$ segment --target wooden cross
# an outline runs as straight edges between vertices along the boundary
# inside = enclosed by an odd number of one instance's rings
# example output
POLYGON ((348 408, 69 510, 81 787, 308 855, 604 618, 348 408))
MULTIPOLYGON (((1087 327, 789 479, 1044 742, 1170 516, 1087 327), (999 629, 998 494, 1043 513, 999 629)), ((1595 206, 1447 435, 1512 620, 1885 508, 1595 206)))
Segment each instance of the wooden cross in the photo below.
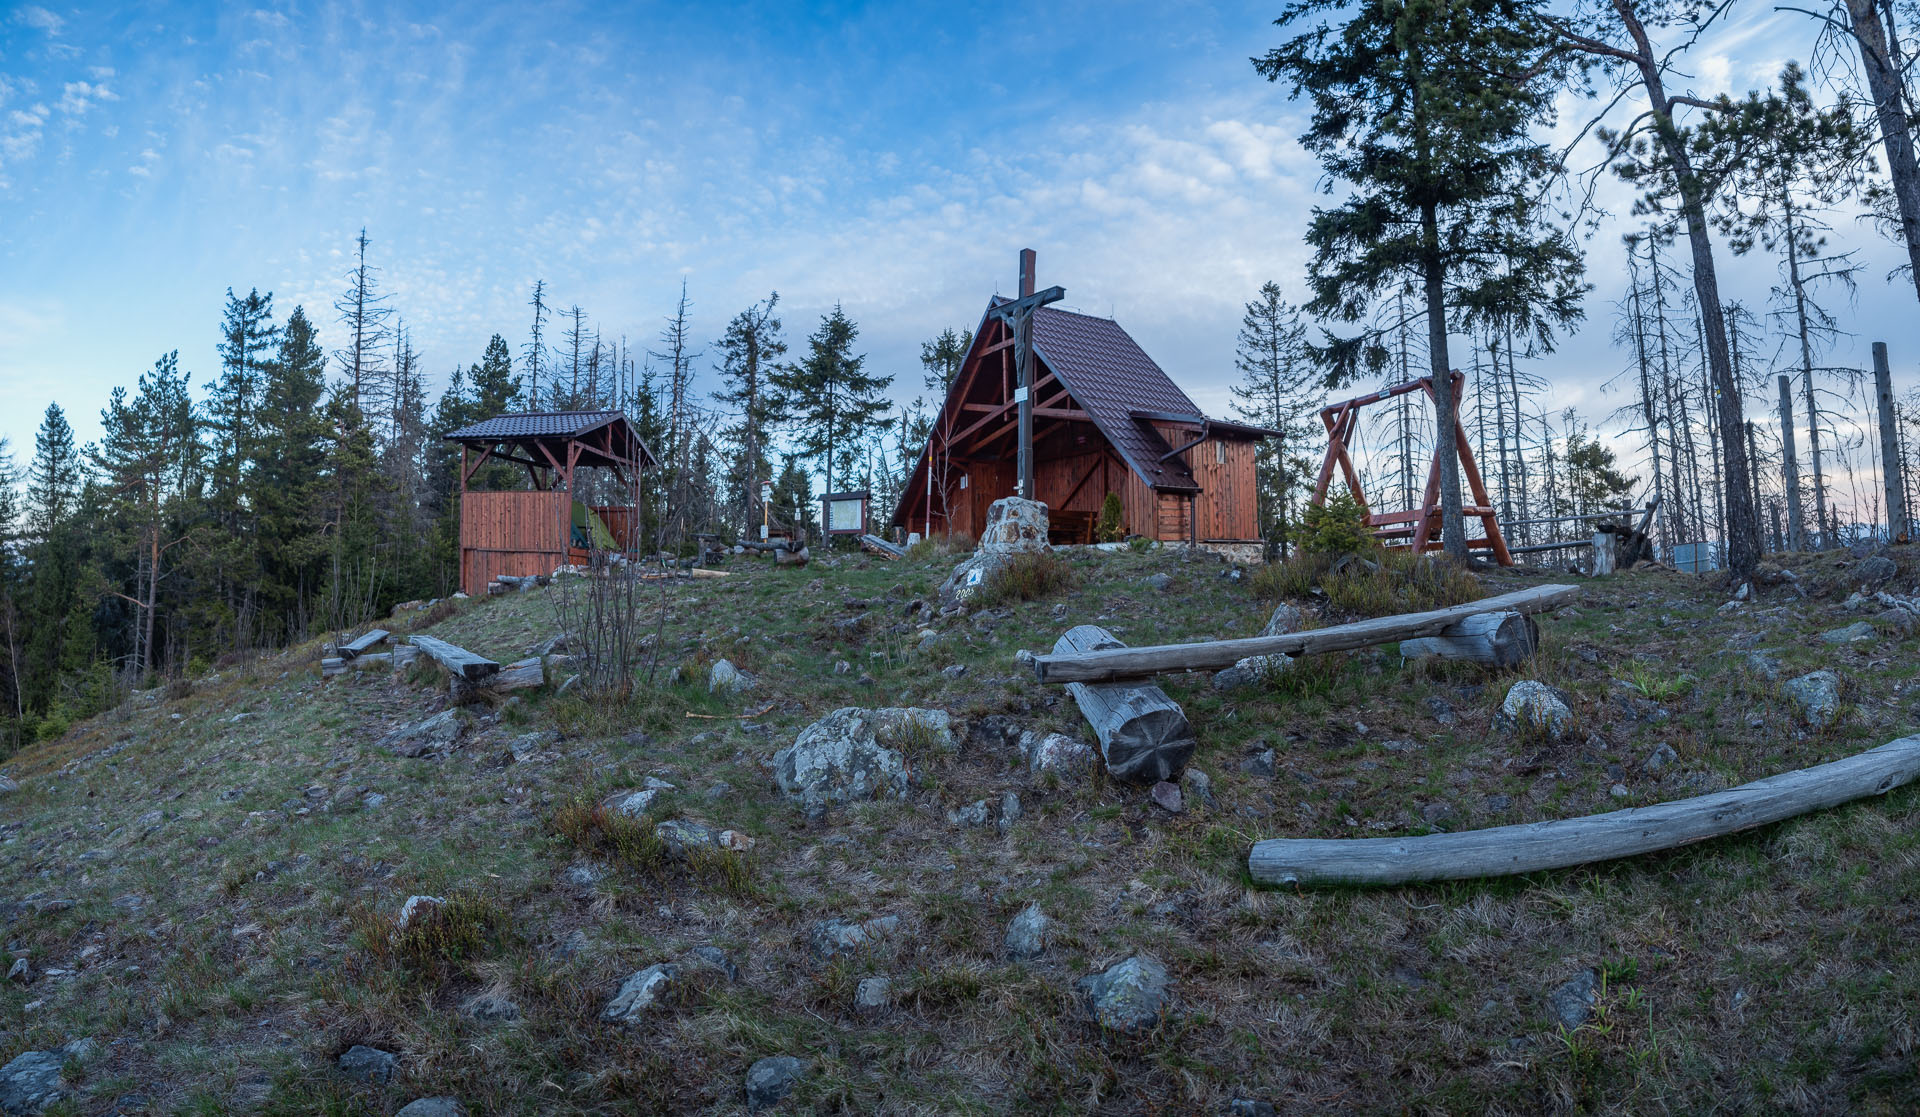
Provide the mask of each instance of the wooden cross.
POLYGON ((1033 249, 1023 249, 1020 255, 1021 273, 1020 277, 1021 297, 993 308, 990 313, 1008 326, 1013 339, 1017 380, 1015 399, 1018 404, 1018 454, 1019 496, 1029 500, 1034 498, 1032 435, 1032 382, 1032 314, 1039 307, 1064 298, 1064 289, 1056 285, 1040 292, 1034 292, 1036 255, 1033 249))

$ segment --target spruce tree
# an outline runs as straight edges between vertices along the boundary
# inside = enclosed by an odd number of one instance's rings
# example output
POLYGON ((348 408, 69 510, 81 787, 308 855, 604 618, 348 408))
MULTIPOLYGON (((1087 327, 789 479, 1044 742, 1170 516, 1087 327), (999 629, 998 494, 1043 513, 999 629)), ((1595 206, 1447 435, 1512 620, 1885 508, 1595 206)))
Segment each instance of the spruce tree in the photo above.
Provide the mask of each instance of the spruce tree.
POLYGON ((1260 443, 1256 477, 1260 525, 1274 545, 1284 550, 1294 522, 1292 499, 1303 487, 1312 465, 1304 452, 1313 429, 1308 419, 1320 395, 1320 376, 1309 358, 1306 329, 1297 310, 1285 301, 1279 286, 1270 280, 1261 287, 1258 297, 1246 304, 1236 352, 1236 365, 1243 379, 1232 387, 1234 412, 1248 421, 1278 432, 1280 436, 1260 443))
POLYGON ((893 420, 884 416, 890 405, 884 393, 894 378, 869 375, 864 370, 865 356, 852 353, 859 329, 837 303, 809 338, 806 358, 778 369, 772 377, 781 412, 792 426, 800 456, 817 458, 827 491, 836 491, 852 475, 867 438, 890 427, 893 420))
MULTIPOLYGON (((1362 322, 1373 304, 1413 282, 1424 304, 1429 365, 1434 387, 1445 549, 1458 559, 1467 557, 1454 429, 1458 405, 1450 378, 1449 330, 1494 316, 1525 317, 1545 348, 1556 329, 1578 320, 1581 259, 1549 221, 1538 195, 1561 168, 1534 130, 1551 122, 1557 84, 1544 60, 1548 35, 1526 0, 1387 0, 1352 10, 1338 0, 1305 0, 1291 5, 1277 23, 1304 31, 1253 63, 1259 73, 1309 96, 1315 113, 1302 141, 1333 177, 1351 184, 1352 196, 1340 206, 1316 209, 1309 227, 1311 313, 1335 321, 1362 322)), ((1330 340, 1320 353, 1327 362, 1329 387, 1387 367, 1389 352, 1376 331, 1330 340)))
POLYGON ((736 449, 728 466, 728 482, 732 495, 731 506, 739 513, 741 530, 749 533, 758 516, 760 484, 771 476, 767 452, 775 412, 770 377, 788 350, 776 311, 779 295, 774 291, 768 298, 743 310, 732 319, 720 341, 722 389, 714 394, 715 401, 733 409, 737 418, 727 434, 736 449))
POLYGON ((274 356, 265 366, 249 498, 253 508, 263 637, 289 643, 312 632, 327 550, 321 485, 329 434, 319 408, 325 392, 326 357, 314 328, 301 307, 296 307, 287 321, 274 356))
POLYGON ((924 386, 939 401, 944 402, 959 371, 973 340, 972 331, 964 329, 958 332, 949 327, 933 339, 922 343, 920 359, 924 370, 924 386))

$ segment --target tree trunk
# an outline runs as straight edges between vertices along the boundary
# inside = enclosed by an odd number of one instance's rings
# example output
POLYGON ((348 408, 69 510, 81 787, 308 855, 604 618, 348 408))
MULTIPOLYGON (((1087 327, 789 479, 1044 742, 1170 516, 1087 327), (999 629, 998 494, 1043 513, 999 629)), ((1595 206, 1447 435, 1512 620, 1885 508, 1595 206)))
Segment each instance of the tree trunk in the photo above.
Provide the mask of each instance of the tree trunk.
POLYGON ((1652 454, 1654 495, 1655 505, 1665 505, 1657 411, 1654 405, 1645 337, 1645 321, 1640 302, 1640 291, 1636 282, 1632 295, 1634 331, 1636 354, 1640 375, 1642 410, 1652 454))
POLYGON ((1881 134, 1895 195, 1902 235, 1909 257, 1909 277, 1920 294, 1920 160, 1916 160, 1912 135, 1904 108, 1900 73, 1892 54, 1890 30, 1874 0, 1844 0, 1850 17, 1850 29, 1861 54, 1863 69, 1881 134))
POLYGON ((1423 280, 1428 328, 1429 363, 1434 393, 1436 417, 1436 454, 1439 465, 1443 547, 1447 556, 1463 562, 1469 557, 1463 521, 1455 430, 1457 401, 1455 397, 1448 354, 1444 265, 1440 251, 1437 205, 1430 203, 1422 206, 1421 217, 1425 255, 1423 280))
POLYGON ((1680 194, 1692 258, 1694 284, 1705 331, 1712 382, 1718 394, 1716 412, 1726 475, 1728 566, 1736 575, 1749 575, 1760 556, 1757 516, 1746 498, 1750 466, 1738 433, 1743 421, 1738 387, 1733 381, 1715 263, 1700 184, 1693 171, 1685 141, 1672 122, 1671 104, 1664 91, 1661 61, 1656 57, 1631 0, 1612 0, 1636 46, 1638 68, 1652 110, 1656 132, 1670 162, 1680 194))

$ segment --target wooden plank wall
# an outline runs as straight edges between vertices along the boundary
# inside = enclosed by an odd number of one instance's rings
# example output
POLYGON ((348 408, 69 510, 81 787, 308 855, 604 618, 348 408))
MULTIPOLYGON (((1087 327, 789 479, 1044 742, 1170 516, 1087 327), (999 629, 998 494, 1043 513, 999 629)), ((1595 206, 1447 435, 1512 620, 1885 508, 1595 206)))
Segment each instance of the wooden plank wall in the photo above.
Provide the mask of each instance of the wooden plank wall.
POLYGON ((481 593, 494 577, 501 574, 520 576, 549 573, 563 561, 570 530, 571 497, 564 492, 520 491, 463 493, 461 500, 461 588, 470 595, 481 593))
POLYGON ((627 506, 594 506, 592 510, 598 515, 619 547, 624 550, 632 550, 636 549, 633 537, 638 521, 635 508, 627 506))
POLYGON ((1212 438, 1189 451, 1186 456, 1202 492, 1198 509, 1198 532, 1201 540, 1257 540, 1259 536, 1257 520, 1256 460, 1257 444, 1251 440, 1212 438))

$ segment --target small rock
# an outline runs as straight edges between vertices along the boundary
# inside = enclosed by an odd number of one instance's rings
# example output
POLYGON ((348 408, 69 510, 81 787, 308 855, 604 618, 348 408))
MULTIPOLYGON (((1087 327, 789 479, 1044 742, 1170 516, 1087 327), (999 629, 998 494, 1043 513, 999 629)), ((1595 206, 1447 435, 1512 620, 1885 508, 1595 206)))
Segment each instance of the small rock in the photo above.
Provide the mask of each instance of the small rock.
POLYGON ((1293 658, 1284 654, 1277 653, 1242 658, 1230 667, 1215 673, 1210 681, 1213 689, 1225 691, 1244 688, 1264 681, 1287 670, 1293 664, 1293 658))
POLYGON ((1182 789, 1185 795, 1197 803, 1210 809, 1215 805, 1210 778, 1205 772, 1197 768, 1188 767, 1182 777, 1182 789))
POLYGON ((1266 637, 1287 635, 1299 631, 1303 618, 1301 611, 1291 604, 1281 603, 1275 609, 1259 635, 1266 637))
POLYGON ((736 668, 730 661, 723 658, 714 662, 709 670, 709 693, 737 694, 751 690, 756 684, 754 677, 736 668))
POLYGON ((1591 969, 1581 972, 1552 991, 1549 997, 1549 1006, 1557 1022, 1568 1031, 1575 1029, 1587 1021, 1591 1015, 1596 1001, 1598 982, 1597 974, 1591 969))
POLYGON ((11 794, 18 791, 20 787, 17 781, 6 775, 0 775, 0 795, 11 794))
POLYGON ((1258 778, 1272 779, 1276 770, 1276 755, 1274 750, 1266 749, 1243 760, 1240 765, 1241 771, 1258 778))
POLYGON ((1077 775, 1091 770, 1097 758, 1095 751, 1089 746, 1063 734, 1049 734, 1043 737, 1028 731, 1021 736, 1020 746, 1027 759, 1029 770, 1035 773, 1053 772, 1065 775, 1077 775))
POLYGON ((861 980, 856 988, 855 1009, 865 1015, 883 1011, 891 1005, 890 980, 882 975, 861 980))
POLYGON ((997 826, 1002 835, 1009 833, 1015 822, 1021 817, 1022 811, 1021 801, 1016 793, 1008 791, 1003 793, 1000 804, 1000 814, 997 826))
POLYGON ((506 1021, 518 1019, 521 1014, 518 1005, 508 997, 491 993, 482 993, 468 1000, 462 1007, 462 1014, 472 1019, 483 1021, 506 1021))
POLYGON ((1424 699, 1424 704, 1430 715, 1440 724, 1450 726, 1457 723, 1457 716, 1452 705, 1444 699, 1437 696, 1429 696, 1424 699))
POLYGON ((760 1059, 753 1064, 746 1077, 745 1092, 749 1110, 761 1110, 777 1105, 788 1096, 807 1070, 807 1064, 798 1058, 787 1056, 774 1056, 760 1059))
POLYGON ((1179 785, 1166 781, 1159 781, 1151 787, 1150 796, 1153 803, 1170 813, 1179 814, 1183 809, 1183 798, 1179 785))
POLYGON ((942 675, 948 679, 953 680, 957 680, 966 674, 968 669, 966 665, 956 663, 948 666, 942 669, 942 675))
POLYGON ((1843 644, 1876 640, 1878 634, 1873 625, 1865 621, 1858 621, 1842 628, 1820 633, 1820 640, 1830 644, 1843 644))
POLYGON ((1229 1110, 1230 1117, 1276 1117, 1275 1107, 1267 1101, 1235 1097, 1230 1103, 1229 1110))
POLYGON ((362 1045, 354 1045, 338 1058, 338 1068, 351 1081, 383 1084, 389 1081, 397 1064, 397 1056, 390 1052, 362 1045))
POLYGON ((1677 763, 1678 759, 1676 751, 1667 742, 1661 742, 1656 744, 1643 764, 1644 770, 1650 773, 1655 773, 1670 765, 1677 763))
POLYGON ((1170 575, 1163 573, 1156 573, 1144 579, 1147 586, 1157 591, 1165 591, 1172 585, 1172 579, 1170 575))
POLYGON ((679 968, 671 963, 656 963, 628 976, 602 1014, 602 1018, 611 1021, 632 1021, 637 1019, 667 995, 679 973, 679 968))
POLYGON ((1853 570, 1853 580, 1869 588, 1875 588, 1892 580, 1898 573, 1898 566, 1884 555, 1875 554, 1861 561, 1853 570))
POLYGON ((1168 979, 1165 969, 1157 960, 1147 955, 1135 955, 1117 963, 1101 973, 1085 977, 1076 982, 1076 990, 1084 997, 1095 1020, 1104 1028, 1130 1032, 1146 1030, 1157 1024, 1166 1006, 1168 979))
POLYGON ((66 1096, 68 1092, 62 1077, 62 1068, 70 1056, 71 1044, 67 1047, 48 1051, 27 1051, 15 1057, 0 1068, 0 1111, 11 1117, 38 1113, 66 1096))
POLYGON ((1488 796, 1486 800, 1487 810, 1495 812, 1504 811, 1510 808, 1512 802, 1509 796, 1496 794, 1488 796))
POLYGON ((852 667, 851 663, 845 660, 839 660, 833 665, 832 673, 837 676, 844 676, 852 673, 852 667))
POLYGON ((396 933, 405 930, 416 917, 422 916, 427 908, 445 905, 445 898, 426 895, 412 895, 405 900, 398 915, 395 926, 396 933))
POLYGON ((740 970, 725 952, 711 945, 701 945, 693 948, 688 952, 687 959, 690 965, 713 969, 725 975, 728 981, 737 982, 740 978, 740 970))
POLYGON ((967 806, 948 811, 947 817, 950 824, 963 827, 972 827, 986 824, 990 816, 989 806, 987 800, 981 799, 967 806))
POLYGON ((468 1110, 453 1096, 435 1096, 417 1099, 409 1103, 396 1112, 395 1117, 468 1117, 468 1110))
POLYGON ((615 792, 604 801, 604 805, 616 814, 631 818, 638 818, 646 814, 665 789, 649 787, 644 789, 615 792))
POLYGON ((454 707, 417 723, 394 730, 379 740, 377 745, 390 749, 400 757, 417 758, 432 752, 448 750, 458 743, 466 733, 471 723, 471 716, 462 707, 454 707))
POLYGON ((1534 680, 1523 680, 1512 685, 1503 701, 1498 720, 1510 732, 1528 727, 1558 740, 1571 722, 1572 714, 1564 695, 1554 688, 1534 680))
POLYGON ((1010 923, 1004 937, 1007 954, 1011 959, 1027 961, 1040 957, 1044 953, 1053 922, 1043 912, 1037 903, 1032 903, 1018 913, 1010 923))
POLYGON ((1784 686, 1784 691, 1800 708, 1803 717, 1808 724, 1815 727, 1824 727, 1832 724, 1838 717, 1839 705, 1839 678, 1832 671, 1820 670, 1789 680, 1784 686))
POLYGON ((14 960, 7 974, 7 980, 12 983, 24 985, 30 983, 32 979, 28 958, 20 957, 14 960))
POLYGON ((1615 783, 1611 786, 1609 794, 1615 798, 1625 798, 1629 796, 1630 792, 1622 783, 1615 783))
POLYGON ((822 921, 814 925, 809 936, 811 949, 818 958, 827 959, 840 955, 855 953, 876 945, 893 935, 899 929, 900 919, 896 916, 884 916, 855 923, 839 920, 822 921))

